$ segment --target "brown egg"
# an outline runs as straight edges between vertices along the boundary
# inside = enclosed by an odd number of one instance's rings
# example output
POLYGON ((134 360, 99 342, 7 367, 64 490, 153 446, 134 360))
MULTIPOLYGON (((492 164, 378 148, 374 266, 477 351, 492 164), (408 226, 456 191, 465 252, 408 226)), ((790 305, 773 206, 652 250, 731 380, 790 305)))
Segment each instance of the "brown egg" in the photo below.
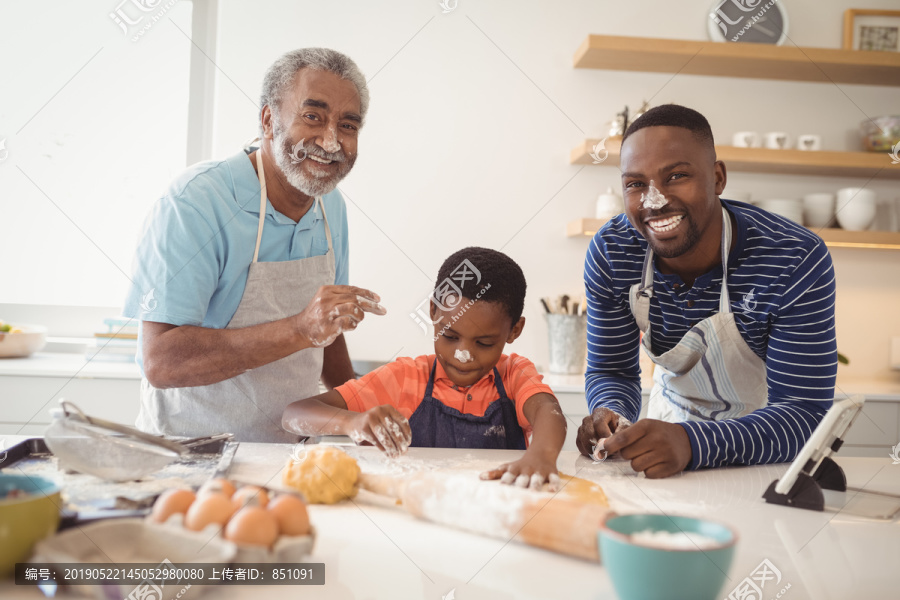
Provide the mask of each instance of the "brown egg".
POLYGON ((305 535, 309 533, 310 529, 310 522, 308 512, 305 503, 297 497, 289 494, 281 494, 269 502, 268 509, 275 517, 279 527, 280 534, 292 536, 305 535))
POLYGON ((278 525, 274 515, 262 507, 256 506, 246 506, 238 511, 227 524, 225 531, 225 538, 240 545, 255 545, 271 547, 278 537, 278 525))
POLYGON ((162 493, 157 499, 152 508, 151 516, 156 522, 163 523, 173 514, 178 513, 183 514, 187 512, 189 508, 196 499, 196 495, 193 491, 185 489, 170 489, 162 493))
POLYGON ((230 498, 232 497, 235 491, 235 487, 229 480, 222 478, 217 478, 208 481, 202 485, 198 493, 198 495, 212 491, 213 492, 220 492, 230 498))
POLYGON ((236 507, 229 497, 222 493, 214 492, 208 492, 199 496, 191 505, 185 516, 185 527, 198 532, 211 523, 224 526, 234 512, 236 507))
POLYGON ((251 506, 258 506, 264 508, 268 505, 269 499, 267 491, 263 488, 252 485, 249 485, 240 487, 231 498, 238 509, 248 505, 251 506))

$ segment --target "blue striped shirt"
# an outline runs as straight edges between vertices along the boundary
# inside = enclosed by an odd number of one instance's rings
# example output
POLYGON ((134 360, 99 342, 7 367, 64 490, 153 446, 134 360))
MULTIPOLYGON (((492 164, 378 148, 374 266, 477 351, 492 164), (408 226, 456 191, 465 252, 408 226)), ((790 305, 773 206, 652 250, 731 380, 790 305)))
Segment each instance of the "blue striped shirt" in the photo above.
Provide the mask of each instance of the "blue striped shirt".
MULTIPOLYGON (((723 206, 736 218, 735 243, 728 260, 728 294, 739 332, 752 351, 765 361, 768 392, 768 405, 742 418, 681 423, 687 432, 693 450, 689 469, 735 464, 758 464, 792 461, 832 403, 837 367, 834 308, 835 304, 835 279, 830 254, 820 238, 800 225, 747 204, 722 199, 723 206)), ((586 394, 590 411, 601 405, 635 422, 641 409, 639 354, 639 329, 629 308, 628 295, 631 285, 639 282, 647 243, 622 213, 610 221, 593 238, 586 256, 584 276, 588 306, 588 367, 586 373, 586 394)), ((723 272, 720 264, 687 287, 676 274, 663 274, 655 269, 650 312, 652 349, 658 355, 674 347, 693 325, 717 312, 723 272)))

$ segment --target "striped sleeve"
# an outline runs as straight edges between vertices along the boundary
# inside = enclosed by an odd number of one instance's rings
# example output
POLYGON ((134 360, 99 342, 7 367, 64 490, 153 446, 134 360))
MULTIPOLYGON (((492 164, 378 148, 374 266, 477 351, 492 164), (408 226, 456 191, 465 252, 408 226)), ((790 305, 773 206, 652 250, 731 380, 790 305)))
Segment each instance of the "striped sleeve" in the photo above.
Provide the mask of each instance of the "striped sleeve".
MULTIPOLYGON (((639 330, 629 308, 627 301, 612 283, 613 265, 618 249, 607 245, 604 240, 615 238, 621 225, 621 218, 607 224, 592 240, 586 256, 584 272, 585 291, 587 302, 587 365, 585 384, 589 413, 601 405, 636 423, 640 413, 641 399, 639 357, 639 330)), ((615 270, 616 276, 626 275, 620 267, 615 270)))
POLYGON ((715 422, 705 421, 680 423, 689 434, 693 454, 690 469, 736 464, 760 464, 792 461, 831 405, 837 370, 837 351, 835 331, 835 280, 831 257, 820 239, 798 262, 795 269, 786 269, 780 276, 781 301, 769 327, 766 360, 768 395, 768 405, 744 417, 715 422))

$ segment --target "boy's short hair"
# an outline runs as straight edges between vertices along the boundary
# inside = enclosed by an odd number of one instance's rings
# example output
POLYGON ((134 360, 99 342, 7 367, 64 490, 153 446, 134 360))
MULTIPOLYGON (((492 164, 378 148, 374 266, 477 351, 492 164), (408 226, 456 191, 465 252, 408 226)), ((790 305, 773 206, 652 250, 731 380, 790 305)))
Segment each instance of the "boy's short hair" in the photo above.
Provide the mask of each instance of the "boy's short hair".
POLYGON ((697 139, 714 147, 714 137, 708 121, 701 113, 690 108, 675 104, 664 104, 650 109, 629 125, 623 137, 622 144, 634 133, 644 128, 654 126, 671 126, 685 128, 692 132, 697 139))
POLYGON ((435 288, 436 293, 443 288, 442 284, 449 279, 462 293, 467 300, 479 300, 501 304, 514 325, 522 315, 527 286, 523 271, 515 261, 499 251, 480 247, 467 247, 452 254, 443 263, 438 273, 435 288), (472 267, 478 271, 477 275, 471 272, 472 267))

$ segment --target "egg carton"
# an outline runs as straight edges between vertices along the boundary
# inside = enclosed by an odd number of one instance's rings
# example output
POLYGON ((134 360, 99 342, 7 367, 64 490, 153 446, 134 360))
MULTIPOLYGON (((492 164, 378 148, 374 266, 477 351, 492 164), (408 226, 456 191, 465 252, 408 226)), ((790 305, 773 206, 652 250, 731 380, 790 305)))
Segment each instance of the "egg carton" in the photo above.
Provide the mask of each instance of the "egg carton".
MULTIPOLYGON (((104 520, 63 531, 38 543, 31 562, 56 564, 71 563, 99 563, 105 566, 141 563, 163 564, 166 560, 176 564, 209 563, 230 564, 238 559, 239 552, 237 545, 223 538, 179 528, 164 527, 140 518, 104 520)), ((66 585, 65 590, 74 594, 101 599, 130 597, 137 585, 99 582, 93 585, 66 585)), ((162 587, 160 600, 174 600, 183 589, 182 585, 170 584, 162 587)), ((190 587, 191 599, 218 587, 213 585, 195 585, 190 587)))
MULTIPOLYGON (((277 563, 304 562, 312 552, 315 541, 315 528, 311 526, 309 535, 295 536, 280 535, 271 549, 266 547, 256 545, 234 544, 237 550, 233 563, 277 563)), ((230 543, 234 543, 225 539, 223 533, 224 528, 214 523, 209 524, 199 532, 194 532, 184 527, 184 515, 180 513, 174 513, 162 524, 155 521, 150 516, 146 518, 148 525, 169 529, 175 529, 192 533, 202 534, 207 539, 218 539, 230 543)))

